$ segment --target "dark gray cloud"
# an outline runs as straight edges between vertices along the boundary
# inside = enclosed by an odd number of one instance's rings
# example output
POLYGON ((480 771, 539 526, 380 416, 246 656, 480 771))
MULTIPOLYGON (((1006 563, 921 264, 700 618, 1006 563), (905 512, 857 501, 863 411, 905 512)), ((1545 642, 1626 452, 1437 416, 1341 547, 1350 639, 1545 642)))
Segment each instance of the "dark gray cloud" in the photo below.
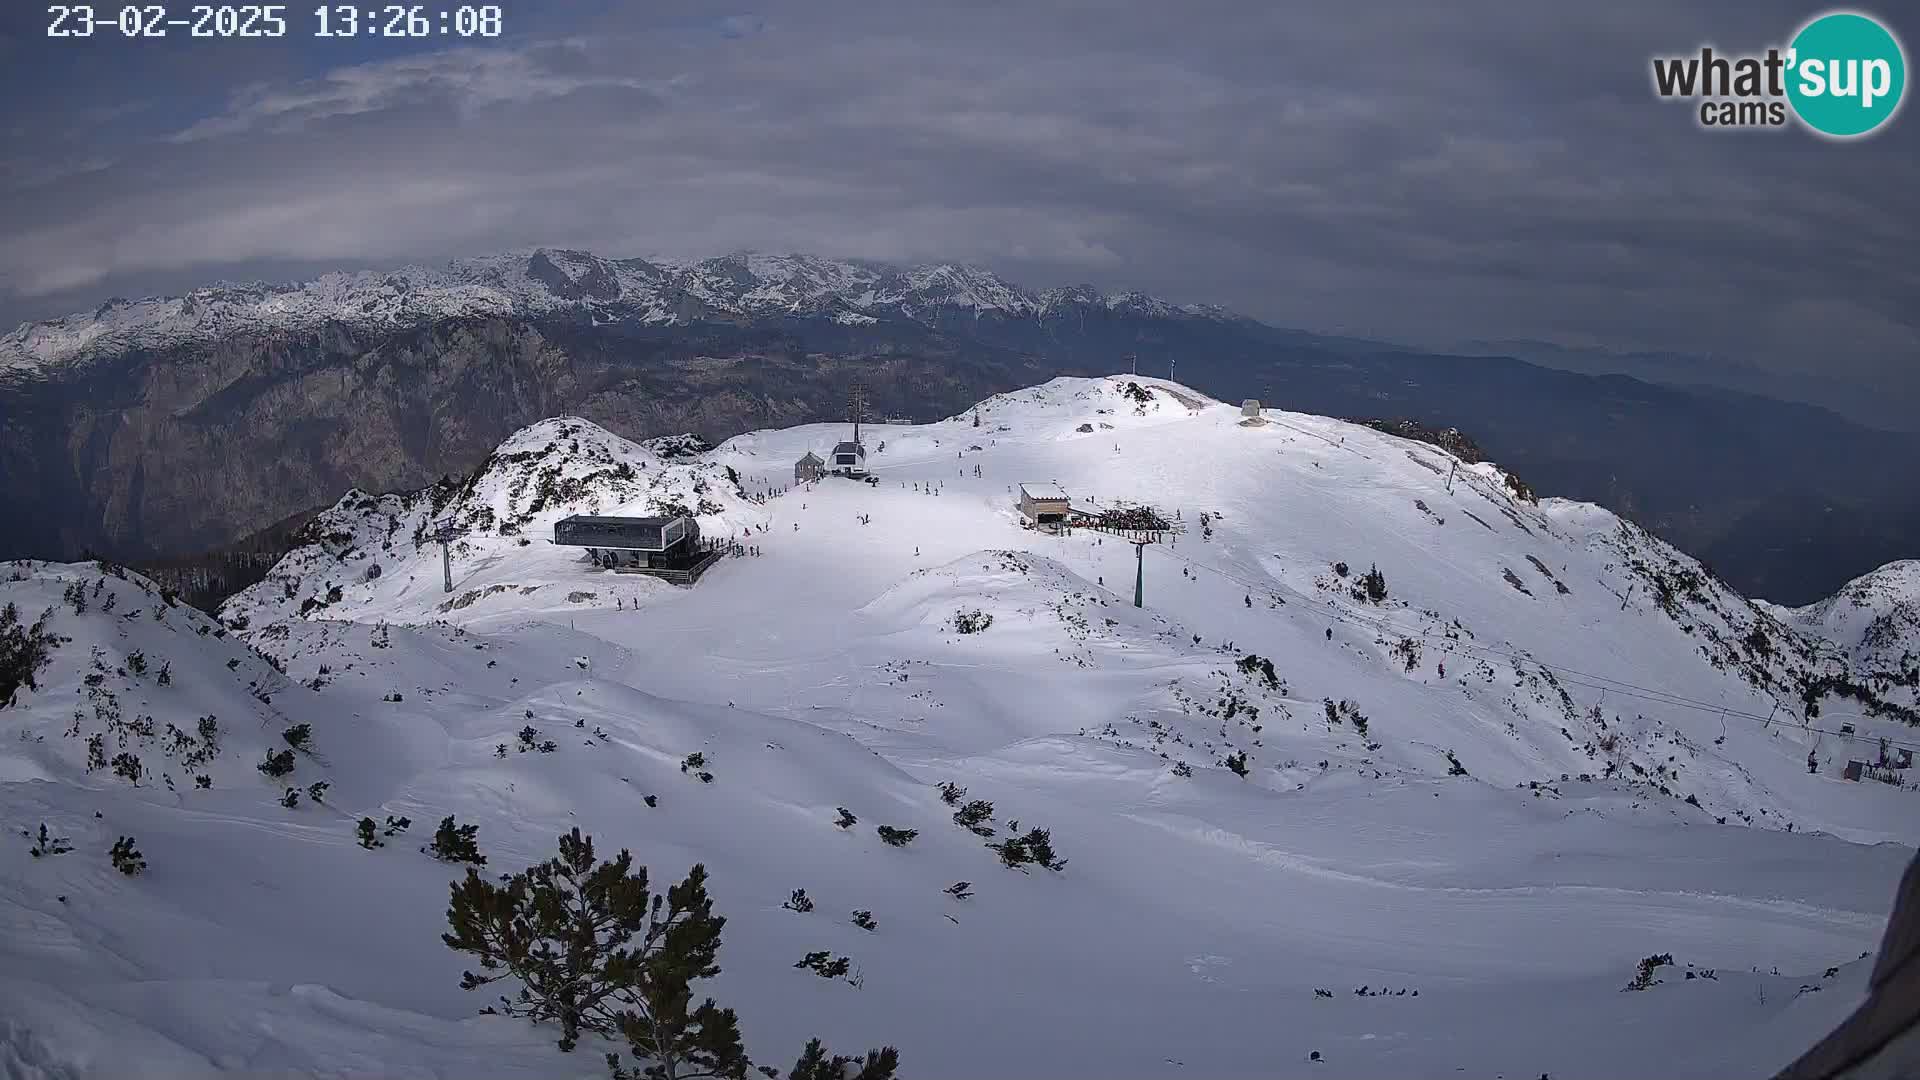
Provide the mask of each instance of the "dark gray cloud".
POLYGON ((372 50, 346 43, 48 43, 16 13, 0 23, 0 59, 21 60, 0 86, 31 105, 0 121, 0 317, 49 315, 102 298, 258 271, 377 265, 539 244, 580 246, 609 255, 701 255, 748 247, 895 260, 970 259, 1039 285, 1073 279, 1227 304, 1279 324, 1423 342, 1499 337, 1715 354, 1777 372, 1879 382, 1898 394, 1920 387, 1920 263, 1914 259, 1920 162, 1913 114, 1872 140, 1834 145, 1797 130, 1732 134, 1699 131, 1685 106, 1652 99, 1646 60, 1711 44, 1740 51, 1778 43, 1817 8, 1780 2, 1627 0, 1604 5, 1384 2, 1290 7, 1240 0, 1151 5, 1062 0, 930 6, 824 1, 728 11, 691 3, 508 5, 507 35, 488 45, 372 50))

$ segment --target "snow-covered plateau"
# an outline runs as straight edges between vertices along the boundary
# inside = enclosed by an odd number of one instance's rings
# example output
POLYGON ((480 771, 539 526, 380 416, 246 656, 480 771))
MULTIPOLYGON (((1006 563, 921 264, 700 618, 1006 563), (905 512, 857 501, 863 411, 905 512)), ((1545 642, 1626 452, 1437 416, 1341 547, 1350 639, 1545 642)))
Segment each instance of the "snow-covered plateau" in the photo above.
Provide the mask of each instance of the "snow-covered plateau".
POLYGON ((474 825, 491 874, 537 863, 575 826, 672 883, 699 861, 726 926, 718 976, 698 986, 736 1010, 754 1059, 784 1067, 812 1034, 844 1053, 890 1043, 913 1078, 1760 1077, 1789 1062, 1859 1003, 1896 883, 1920 838, 1920 789, 1842 773, 1920 743, 1920 572, 1898 563, 1805 610, 1750 603, 1684 555, 1602 508, 1532 495, 1499 468, 1355 425, 1270 408, 1256 418, 1162 379, 1058 379, 931 425, 867 428, 875 486, 834 477, 795 485, 794 460, 848 436, 844 424, 753 432, 711 449, 682 439, 636 444, 574 417, 517 432, 468 479, 404 494, 346 493, 266 579, 206 617, 131 572, 89 564, 0 566, 0 600, 60 640, 0 719, 0 1077, 604 1077, 598 1041, 563 1055, 553 1029, 479 1012, 494 996, 459 986, 473 959, 442 944, 454 867, 420 852, 446 814, 474 825), (705 536, 739 543, 691 589, 599 569, 551 528, 570 513, 693 513, 705 536), (1025 528, 1016 505, 1020 483, 1060 485, 1078 510, 1153 509, 1174 523, 1142 550, 1115 532, 1025 528), (992 830, 1047 828, 1064 867, 1010 869, 954 816, 940 784, 993 804, 992 830), (849 974, 828 979, 795 964, 817 949, 850 959, 849 974), (433 525, 458 524, 447 593, 433 525), (146 869, 119 873, 108 849, 134 838, 146 869), (363 848, 356 822, 413 823, 363 848), (280 779, 258 768, 308 730, 280 779), (880 825, 919 831, 901 847, 880 840, 880 825))

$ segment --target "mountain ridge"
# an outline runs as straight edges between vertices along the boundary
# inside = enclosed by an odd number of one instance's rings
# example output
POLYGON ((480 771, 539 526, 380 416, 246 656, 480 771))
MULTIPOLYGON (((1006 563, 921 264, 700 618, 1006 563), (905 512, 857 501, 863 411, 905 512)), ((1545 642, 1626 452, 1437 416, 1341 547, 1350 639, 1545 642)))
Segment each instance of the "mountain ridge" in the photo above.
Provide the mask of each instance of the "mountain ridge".
POLYGON ((907 266, 797 254, 740 253, 687 262, 611 259, 569 249, 535 248, 450 262, 441 268, 412 264, 388 271, 332 273, 298 283, 216 283, 179 296, 108 300, 91 311, 23 324, 0 338, 0 376, 26 377, 45 367, 81 362, 133 344, 157 348, 212 340, 233 332, 308 331, 332 321, 365 328, 420 326, 438 319, 580 313, 647 326, 682 326, 713 317, 816 316, 856 325, 891 317, 925 322, 949 311, 1007 318, 1041 318, 1085 307, 1163 318, 1201 318, 1241 322, 1242 317, 1211 305, 1178 305, 1135 290, 1107 293, 1082 285, 1028 291, 978 266, 942 262, 907 266))
POLYGON ((802 256, 735 255, 699 261, 610 260, 556 248, 397 271, 326 275, 300 286, 196 290, 183 298, 113 303, 65 320, 21 326, 0 344, 0 553, 54 558, 100 553, 127 563, 200 555, 330 500, 347 487, 400 491, 471 471, 509 432, 548 415, 575 413, 633 439, 690 431, 713 443, 746 431, 841 417, 852 382, 865 382, 871 414, 927 418, 1058 375, 1093 376, 1135 363, 1231 401, 1253 396, 1303 412, 1457 429, 1543 493, 1601 502, 1709 561, 1746 592, 1791 604, 1811 602, 1877 565, 1914 554, 1920 494, 1880 483, 1886 463, 1920 454, 1917 438, 1861 428, 1817 406, 1693 393, 1617 375, 1587 376, 1510 359, 1451 357, 1273 327, 1217 308, 1076 286, 1033 292, 980 270, 939 263, 912 269, 802 256))

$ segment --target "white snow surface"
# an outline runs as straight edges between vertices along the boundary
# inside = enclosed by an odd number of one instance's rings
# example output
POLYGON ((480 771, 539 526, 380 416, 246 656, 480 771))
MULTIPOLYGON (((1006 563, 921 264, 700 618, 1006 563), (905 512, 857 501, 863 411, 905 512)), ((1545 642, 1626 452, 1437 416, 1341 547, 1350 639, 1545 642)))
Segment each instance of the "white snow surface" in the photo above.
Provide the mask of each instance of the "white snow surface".
POLYGON ((573 312, 603 323, 684 324, 703 317, 818 316, 849 325, 872 324, 884 319, 933 320, 945 313, 1020 319, 1091 307, 1166 318, 1236 319, 1232 313, 1212 305, 1177 305, 1135 292, 1106 294, 1084 287, 1031 291, 1009 284, 985 269, 949 264, 907 267, 797 255, 737 254, 684 264, 666 260, 608 259, 580 251, 542 248, 450 262, 445 268, 410 266, 390 271, 332 273, 300 284, 218 284, 179 297, 109 300, 92 311, 22 325, 0 336, 0 377, 27 378, 129 348, 161 350, 236 335, 270 336, 313 332, 329 324, 371 328, 413 326, 458 316, 534 316, 573 312))
MULTIPOLYGON (((1853 608, 1781 612, 1740 598, 1669 547, 1593 505, 1515 499, 1496 466, 1454 464, 1443 450, 1323 418, 1268 409, 1265 426, 1176 383, 1121 376, 1055 380, 934 424, 873 430, 875 486, 834 478, 794 487, 792 462, 846 437, 837 424, 750 433, 707 451, 679 439, 635 443, 566 416, 519 431, 467 482, 410 494, 349 494, 309 526, 308 541, 213 620, 93 565, 14 564, 0 597, 70 639, 0 721, 0 1074, 10 1077, 253 1076, 603 1077, 598 1043, 563 1056, 551 1031, 477 1012, 492 996, 458 989, 467 958, 440 943, 452 868, 419 852, 444 814, 475 824, 492 873, 526 867, 575 826, 670 882, 701 861, 727 925, 713 995, 736 1009, 755 1059, 785 1067, 813 1033, 844 1053, 897 1044, 908 1077, 1758 1076, 1787 1063, 1858 1003, 1898 877, 1920 836, 1920 791, 1839 778, 1852 746, 1821 727, 1914 744, 1916 729, 1838 698, 1803 727, 1794 677, 1859 671, 1853 608), (725 558, 693 589, 603 571, 549 539, 559 516, 677 510, 761 553, 725 558), (1025 530, 1014 506, 1019 482, 1057 482, 1079 508, 1148 504, 1179 518, 1176 532, 1143 550, 1144 607, 1132 606, 1136 550, 1123 536, 1025 530), (952 780, 1008 820, 1050 828, 1065 869, 1012 872, 951 818, 935 784, 952 780), (332 786, 289 810, 255 764, 301 721, 314 732, 289 781, 332 786), (853 958, 859 987, 793 968, 816 948, 853 958), (414 824, 377 851, 355 845, 354 822, 393 814, 414 824), (138 784, 87 763, 92 735, 143 764, 138 784), (128 878, 106 859, 117 836, 135 836, 151 867, 128 878), (427 526, 456 522, 450 595, 427 526), (1643 956, 1673 954, 1650 991, 1621 993, 1643 956), (26 836, 43 822, 75 850, 35 859, 26 836), (220 751, 196 766, 198 721, 217 716, 220 751), (1376 565, 1388 590, 1378 603, 1353 590, 1376 565), (920 830, 905 848, 879 842, 879 824, 920 830), (513 750, 528 724, 556 751, 513 750), (705 754, 711 784, 680 770, 691 752, 705 754), (804 915, 780 907, 796 887, 819 905, 804 915)), ((1911 570, 1888 568, 1876 612, 1911 598, 1911 570)), ((1871 659, 1917 638, 1902 622, 1871 659)))

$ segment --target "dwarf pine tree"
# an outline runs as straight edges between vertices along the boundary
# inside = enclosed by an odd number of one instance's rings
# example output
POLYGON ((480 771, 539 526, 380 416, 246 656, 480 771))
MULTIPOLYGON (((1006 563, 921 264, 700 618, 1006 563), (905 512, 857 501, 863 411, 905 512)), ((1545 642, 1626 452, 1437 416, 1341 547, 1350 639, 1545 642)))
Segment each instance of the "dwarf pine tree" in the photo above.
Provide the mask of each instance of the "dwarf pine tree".
POLYGON ((29 626, 22 623, 16 605, 10 602, 0 608, 0 707, 12 706, 20 686, 37 691, 37 674, 51 663, 53 650, 70 640, 51 631, 48 626, 54 610, 50 606, 29 626))
MULTIPOLYGON (((718 974, 717 954, 725 918, 713 912, 703 864, 695 864, 683 881, 661 894, 650 892, 646 867, 635 867, 629 850, 606 862, 597 861, 592 844, 577 828, 559 838, 559 855, 494 884, 470 868, 464 881, 452 885, 445 942, 451 949, 476 955, 484 974, 464 973, 462 987, 470 991, 511 977, 520 983, 518 994, 501 996, 499 1013, 561 1026, 560 1049, 572 1050, 583 1032, 624 1038, 637 1069, 622 1066, 619 1054, 606 1055, 613 1080, 744 1080, 754 1068, 744 1049, 735 1012, 708 999, 694 1008, 692 983, 718 974)), ((873 1055, 897 1068, 897 1053, 888 1048, 873 1055)), ((876 1074, 873 1080, 890 1080, 889 1072, 876 1074)))
POLYGON ((809 969, 822 978, 832 979, 847 976, 851 967, 851 959, 845 956, 833 957, 829 950, 809 951, 801 960, 794 963, 792 967, 809 969))
POLYGON ((949 805, 958 805, 960 800, 966 793, 967 789, 951 781, 940 783, 939 788, 942 800, 949 805))
POLYGON ((851 828, 859 819, 844 807, 837 807, 838 817, 835 822, 837 826, 843 829, 851 828))
MULTIPOLYGON (((1021 835, 1010 836, 1002 843, 985 845, 999 854, 1003 864, 1009 868, 1025 870, 1026 864, 1037 864, 1056 872, 1064 868, 1067 860, 1058 857, 1051 845, 1050 830, 1036 827, 1021 835)), ((1010 827, 1017 828, 1017 822, 1010 827)))
POLYGON ((952 815, 954 823, 968 829, 977 835, 987 837, 994 836, 994 827, 985 823, 993 817, 994 809, 992 802, 984 800, 973 800, 968 802, 952 815))
POLYGON ((356 829, 359 845, 369 850, 385 845, 377 836, 377 824, 369 817, 363 817, 359 822, 356 829))
POLYGON ((138 850, 132 837, 122 836, 110 847, 110 860, 113 867, 128 876, 135 876, 147 870, 147 864, 142 853, 138 850))
POLYGON ((917 835, 918 830, 910 829, 901 829, 886 825, 882 825, 877 827, 877 832, 881 840, 891 846, 904 846, 912 841, 917 835))
POLYGON ((454 815, 447 815, 440 823, 431 844, 421 849, 443 862, 485 865, 488 859, 477 850, 477 824, 458 825, 454 815))
POLYGON ((788 1074, 788 1080, 894 1080, 898 1067, 898 1051, 890 1047, 869 1051, 867 1055, 851 1057, 837 1055, 829 1056, 819 1039, 813 1039, 808 1042, 801 1056, 788 1074))
POLYGON ((73 850, 69 838, 52 836, 44 822, 40 824, 35 842, 30 848, 30 855, 36 858, 64 854, 73 850))

